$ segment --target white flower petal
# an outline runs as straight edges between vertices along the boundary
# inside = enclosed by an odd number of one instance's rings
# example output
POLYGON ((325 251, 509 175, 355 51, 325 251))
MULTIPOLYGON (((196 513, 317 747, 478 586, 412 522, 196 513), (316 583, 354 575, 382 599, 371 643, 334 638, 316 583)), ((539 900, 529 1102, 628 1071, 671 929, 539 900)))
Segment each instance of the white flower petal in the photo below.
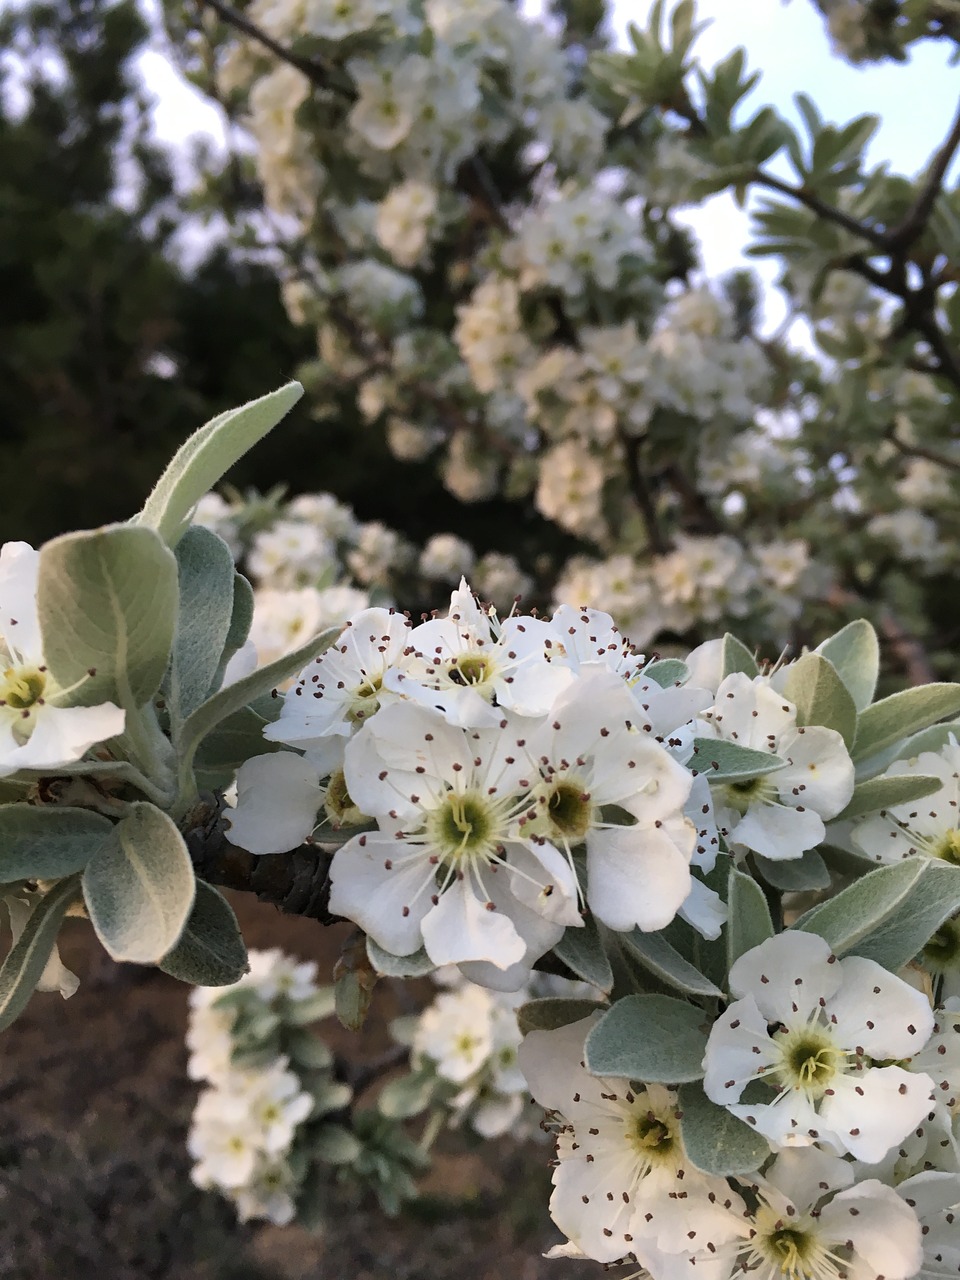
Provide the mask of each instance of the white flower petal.
POLYGON ((888 1066, 859 1073, 835 1076, 831 1089, 821 1102, 820 1115, 824 1129, 830 1129, 844 1149, 869 1165, 878 1162, 918 1124, 932 1108, 932 1081, 925 1074, 908 1072, 897 1066, 888 1066))
POLYGON ((454 881, 425 915, 422 922, 423 941, 430 959, 437 965, 460 963, 466 961, 487 961, 499 968, 505 969, 523 959, 526 953, 526 945, 513 922, 504 912, 487 909, 486 900, 481 900, 468 877, 454 881))
POLYGON ((313 763, 289 752, 277 752, 254 757, 244 762, 237 772, 238 804, 224 815, 229 824, 228 836, 231 842, 255 854, 273 854, 295 849, 312 833, 323 798, 319 775, 313 763))
POLYGON ((789 930, 774 937, 745 953, 735 962, 730 971, 730 990, 738 997, 752 995, 761 1013, 771 1022, 783 1021, 793 1010, 802 1017, 811 1012, 822 998, 827 1000, 835 994, 844 978, 840 964, 833 960, 829 945, 817 934, 789 930))
POLYGON ((800 858, 805 851, 824 841, 825 831, 824 822, 815 811, 766 800, 752 804, 745 814, 729 831, 729 839, 773 860, 800 858))
POLYGON ((331 890, 329 904, 331 912, 356 923, 388 952, 401 956, 418 951, 422 943, 421 924, 431 905, 433 870, 426 855, 420 858, 409 856, 411 850, 405 842, 381 832, 370 832, 356 837, 336 852, 330 867, 331 890))
POLYGON ((587 902, 596 917, 615 930, 626 931, 636 926, 645 931, 662 929, 672 920, 690 892, 691 882, 689 863, 695 832, 692 825, 681 819, 678 838, 688 837, 685 848, 671 838, 676 825, 617 827, 593 830, 587 836, 588 862, 587 902))
POLYGON ((906 1280, 917 1273, 923 1260, 921 1229, 915 1213, 892 1189, 875 1180, 867 1180, 839 1193, 822 1209, 819 1221, 820 1229, 835 1240, 852 1242, 853 1252, 865 1261, 876 1275, 882 1275, 887 1280, 906 1280))
POLYGON ((125 712, 111 702, 89 707, 59 707, 47 704, 35 708, 36 723, 29 738, 24 744, 6 753, 0 761, 0 776, 6 776, 20 769, 39 769, 52 768, 79 760, 95 744, 117 736, 123 732, 125 712))
POLYGON ((837 1037, 845 1046, 856 1047, 875 1059, 905 1059, 922 1049, 933 1031, 934 1015, 925 996, 872 960, 853 956, 841 960, 842 986, 827 1002, 825 1014, 835 1025, 837 1037))
POLYGON ((847 806, 853 791, 855 776, 854 766, 839 732, 820 726, 810 726, 786 733, 779 740, 776 753, 789 761, 785 768, 776 772, 773 779, 785 803, 800 801, 805 807, 813 809, 824 819, 833 818, 847 806))

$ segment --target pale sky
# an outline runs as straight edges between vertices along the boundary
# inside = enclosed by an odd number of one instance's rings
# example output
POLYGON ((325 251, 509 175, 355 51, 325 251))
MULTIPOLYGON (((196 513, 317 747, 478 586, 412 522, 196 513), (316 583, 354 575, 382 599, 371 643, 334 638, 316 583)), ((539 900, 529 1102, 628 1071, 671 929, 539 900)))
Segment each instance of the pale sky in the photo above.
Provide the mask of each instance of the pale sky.
MULTIPOLYGON (((911 176, 920 171, 948 131, 960 94, 960 68, 949 68, 947 42, 929 42, 916 48, 908 65, 886 64, 855 68, 832 55, 822 18, 808 0, 699 0, 698 16, 711 22, 696 46, 705 65, 711 67, 741 43, 747 50, 749 69, 761 68, 763 77, 741 108, 747 118, 768 102, 796 123, 800 123, 792 95, 806 90, 829 123, 844 123, 864 111, 880 115, 882 122, 867 151, 869 163, 889 162, 892 169, 911 176)), ((200 134, 215 138, 224 136, 220 113, 180 79, 160 52, 147 52, 141 58, 144 79, 156 97, 155 119, 158 136, 173 143, 200 134)), ((743 264, 742 248, 748 237, 748 216, 722 195, 696 211, 681 215, 697 232, 708 277, 743 264)), ((619 45, 627 48, 626 29, 629 21, 645 26, 653 0, 615 0, 613 22, 619 45)), ((790 179, 793 172, 781 154, 770 165, 779 176, 790 179)), ((783 310, 772 296, 767 307, 768 324, 776 325, 783 310)), ((775 273, 774 265, 761 260, 752 262, 769 283, 775 273)), ((145 10, 156 15, 159 0, 142 0, 145 10)))

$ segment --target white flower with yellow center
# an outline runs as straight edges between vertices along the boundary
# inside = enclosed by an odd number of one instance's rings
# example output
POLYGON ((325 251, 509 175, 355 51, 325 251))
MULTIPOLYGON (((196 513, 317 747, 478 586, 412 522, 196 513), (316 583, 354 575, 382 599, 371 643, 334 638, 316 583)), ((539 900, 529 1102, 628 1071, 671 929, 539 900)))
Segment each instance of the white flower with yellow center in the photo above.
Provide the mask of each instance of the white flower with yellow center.
POLYGON ((690 773, 653 739, 635 726, 638 707, 621 677, 599 665, 582 669, 575 685, 555 703, 548 718, 530 733, 517 738, 515 750, 527 758, 534 783, 529 830, 564 850, 573 867, 573 849, 585 844, 587 855, 586 901, 597 918, 615 930, 658 930, 670 923, 691 890, 690 862, 696 838, 696 827, 682 815, 693 781, 690 773))
POLYGON ((916 1274, 922 1261, 921 1230, 916 1213, 890 1188, 874 1178, 854 1184, 852 1166, 833 1154, 813 1148, 783 1152, 754 1187, 755 1208, 741 1219, 740 1230, 745 1242, 724 1252, 730 1263, 724 1275, 748 1273, 757 1280, 903 1280, 916 1274))
POLYGON ((383 687, 423 705, 439 710, 451 724, 467 727, 493 727, 500 721, 502 708, 528 717, 547 713, 556 697, 574 681, 574 675, 563 659, 564 650, 557 631, 546 621, 526 616, 513 616, 499 622, 482 609, 464 581, 452 594, 448 618, 430 620, 411 630, 405 657, 384 675, 383 687))
POLYGON ((947 744, 938 752, 923 752, 914 758, 894 761, 881 777, 923 775, 941 778, 943 786, 921 800, 892 806, 855 822, 850 831, 851 841, 864 855, 880 863, 888 863, 914 856, 933 858, 960 867, 960 748, 954 735, 950 734, 947 744))
POLYGON ((379 708, 385 674, 392 664, 400 660, 408 643, 410 628, 405 617, 385 608, 370 608, 356 615, 346 626, 336 643, 306 666, 285 696, 280 718, 263 729, 265 739, 291 744, 308 752, 332 736, 348 737, 379 708))
POLYGON ((125 711, 110 702, 88 707, 59 705, 73 692, 59 687, 45 666, 37 607, 39 552, 23 542, 5 543, 0 551, 0 777, 11 775, 21 769, 51 769, 80 760, 93 745, 123 733, 125 711))
POLYGON ((724 1179, 703 1174, 690 1164, 683 1149, 677 1093, 657 1084, 635 1085, 626 1080, 591 1077, 583 1066, 584 1039, 598 1017, 594 1016, 554 1031, 534 1031, 526 1036, 519 1050, 519 1062, 535 1100, 557 1116, 558 1136, 550 1211, 554 1222, 585 1256, 608 1263, 633 1253, 643 1261, 644 1250, 680 1254, 720 1247, 739 1234, 738 1215, 744 1206, 724 1179))
POLYGON ((432 1059, 440 1076, 457 1084, 463 1084, 483 1066, 493 1051, 492 998, 489 993, 472 984, 467 984, 457 990, 440 994, 419 1017, 413 1042, 414 1053, 432 1059))
MULTIPOLYGON (((727 676, 719 686, 714 705, 703 712, 703 720, 719 739, 782 758, 786 763, 770 773, 714 786, 717 827, 730 845, 748 849, 774 860, 798 858, 825 839, 824 819, 834 818, 848 803, 854 787, 854 767, 840 733, 821 726, 798 727, 796 708, 765 681, 737 673, 727 676)), ((690 764, 709 776, 710 756, 702 751, 690 764)))
POLYGON ((710 1099, 725 1107, 778 1146, 808 1146, 818 1141, 872 1164, 883 1159, 933 1107, 934 1080, 923 1071, 906 1070, 900 1063, 924 1049, 934 1029, 934 1015, 925 996, 871 960, 854 956, 838 961, 823 938, 811 933, 787 931, 744 953, 731 968, 729 982, 735 1000, 712 1026, 704 1059, 704 1089, 710 1099), (750 1100, 741 1100, 749 1086, 750 1100))
POLYGON ((490 731, 466 731, 447 723, 439 713, 406 701, 387 705, 347 744, 345 779, 356 806, 377 821, 379 830, 358 835, 336 853, 331 866, 330 910, 355 922, 389 952, 403 957, 424 946, 434 964, 481 962, 513 987, 521 985, 533 961, 558 941, 566 925, 580 924, 575 878, 565 858, 548 842, 525 835, 520 820, 530 807, 527 765, 509 751, 517 735, 517 716, 490 731))

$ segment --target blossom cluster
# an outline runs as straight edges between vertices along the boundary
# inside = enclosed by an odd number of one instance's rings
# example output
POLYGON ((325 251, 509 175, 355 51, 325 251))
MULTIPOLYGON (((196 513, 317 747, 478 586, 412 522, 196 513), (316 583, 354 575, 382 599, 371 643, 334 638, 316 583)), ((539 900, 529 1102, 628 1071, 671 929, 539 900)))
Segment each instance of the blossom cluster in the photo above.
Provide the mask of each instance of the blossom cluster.
POLYGON ((775 860, 798 858, 824 840, 825 822, 841 813, 853 793, 854 768, 842 736, 833 728, 803 725, 783 692, 790 665, 766 677, 723 672, 719 641, 702 646, 683 663, 646 662, 602 612, 561 606, 549 620, 514 613, 501 621, 462 584, 452 595, 448 615, 413 626, 405 616, 380 608, 363 611, 348 623, 338 642, 301 672, 263 736, 283 749, 248 759, 237 774, 239 801, 230 816, 232 840, 255 853, 278 853, 334 830, 342 842, 331 863, 331 910, 359 924, 384 951, 404 957, 424 948, 434 965, 459 964, 465 975, 508 991, 527 982, 533 963, 559 941, 566 928, 582 928, 584 908, 613 931, 660 931, 679 914, 707 937, 718 937, 723 917, 719 897, 705 882, 721 846, 775 860), (730 786, 710 787, 693 760, 697 737, 771 755, 771 766, 730 786))
POLYGON ((195 987, 190 996, 191 1013, 187 1036, 190 1078, 205 1082, 194 1112, 187 1146, 194 1163, 191 1176, 198 1188, 217 1191, 233 1203, 241 1221, 263 1218, 280 1225, 291 1222, 298 1213, 298 1198, 312 1160, 333 1164, 348 1161, 356 1154, 357 1141, 347 1129, 327 1117, 346 1108, 353 1091, 332 1077, 333 1055, 307 1026, 333 1013, 333 989, 317 987, 315 963, 297 963, 277 950, 249 952, 250 971, 232 987, 195 987))
POLYGON ((326 628, 343 624, 353 615, 374 603, 391 605, 398 597, 430 602, 469 573, 487 597, 507 612, 517 596, 527 594, 533 584, 512 555, 496 552, 478 553, 463 539, 452 533, 436 533, 420 548, 379 521, 359 522, 351 508, 328 493, 301 494, 279 505, 268 497, 234 495, 229 501, 212 492, 199 502, 192 520, 222 537, 254 586, 254 618, 250 640, 260 663, 266 663, 326 628))
POLYGON ((390 1028, 394 1040, 410 1049, 410 1074, 389 1083, 380 1096, 379 1107, 388 1114, 414 1115, 429 1109, 451 1127, 468 1127, 481 1138, 490 1139, 507 1134, 517 1140, 539 1137, 539 1113, 531 1101, 526 1081, 519 1068, 517 1055, 522 1039, 517 1010, 531 1000, 546 997, 588 997, 593 991, 589 984, 535 972, 531 983, 517 991, 504 992, 482 987, 464 978, 456 968, 434 970, 433 979, 442 989, 419 1014, 395 1019, 390 1028))
POLYGON ((632 1262, 655 1278, 707 1273, 727 1277, 749 1270, 768 1280, 833 1280, 844 1274, 905 1280, 913 1275, 948 1275, 960 1262, 955 1222, 960 1208, 960 1170, 955 1121, 960 1073, 960 1008, 932 1010, 926 996, 870 960, 853 957, 839 961, 817 935, 787 932, 742 955, 731 971, 732 1002, 710 1030, 703 1063, 705 1106, 721 1106, 763 1135, 753 1168, 722 1177, 709 1169, 711 1153, 688 1151, 685 1112, 694 1105, 687 1086, 605 1076, 585 1068, 585 1041, 599 1020, 596 1014, 553 1031, 532 1031, 520 1049, 520 1065, 558 1136, 551 1214, 568 1239, 551 1256, 586 1257, 605 1263, 632 1262))

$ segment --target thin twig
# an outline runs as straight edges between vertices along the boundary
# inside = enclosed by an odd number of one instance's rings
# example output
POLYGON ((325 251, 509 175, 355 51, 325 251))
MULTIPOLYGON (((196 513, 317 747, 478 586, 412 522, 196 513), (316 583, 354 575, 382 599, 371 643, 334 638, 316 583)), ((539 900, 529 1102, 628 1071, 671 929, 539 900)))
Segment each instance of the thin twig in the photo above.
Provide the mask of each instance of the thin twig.
POLYGON ((887 433, 887 439, 900 453, 907 457, 923 458, 947 469, 960 472, 960 459, 949 457, 925 446, 913 444, 909 444, 898 437, 895 428, 891 427, 887 433))
POLYGON ((346 86, 332 83, 329 68, 313 59, 302 58, 275 40, 264 30, 222 0, 197 0, 197 3, 212 10, 227 24, 261 45, 280 59, 300 71, 317 87, 332 90, 348 98, 354 96, 346 86))

